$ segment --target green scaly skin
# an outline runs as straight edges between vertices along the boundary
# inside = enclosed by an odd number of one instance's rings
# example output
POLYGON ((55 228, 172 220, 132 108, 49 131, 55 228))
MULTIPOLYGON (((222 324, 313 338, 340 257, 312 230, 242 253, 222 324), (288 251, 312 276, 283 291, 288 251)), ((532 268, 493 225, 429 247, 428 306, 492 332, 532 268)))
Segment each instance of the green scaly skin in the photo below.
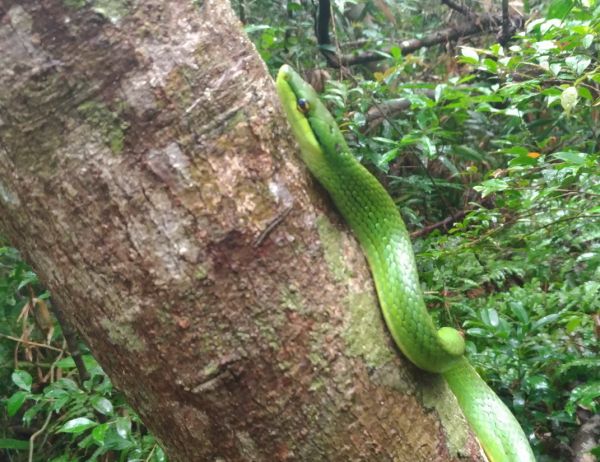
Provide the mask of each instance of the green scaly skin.
POLYGON ((326 189, 358 239, 367 258, 374 280, 381 308, 387 325, 397 345, 413 363, 424 370, 443 374, 480 441, 491 462, 535 462, 532 451, 520 426, 508 409, 480 377, 464 357, 464 340, 458 331, 447 326, 437 331, 427 311, 421 292, 412 246, 403 221, 394 202, 376 179, 352 155, 335 121, 311 87, 288 65, 280 69, 276 82, 277 90, 293 132, 300 146, 303 160, 311 172, 326 189))

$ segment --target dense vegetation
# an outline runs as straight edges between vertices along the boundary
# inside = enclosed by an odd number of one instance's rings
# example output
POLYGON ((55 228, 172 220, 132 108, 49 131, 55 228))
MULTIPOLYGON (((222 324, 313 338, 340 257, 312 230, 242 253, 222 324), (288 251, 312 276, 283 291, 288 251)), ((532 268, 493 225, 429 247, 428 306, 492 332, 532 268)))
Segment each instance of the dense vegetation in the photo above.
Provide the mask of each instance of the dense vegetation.
MULTIPOLYGON (((529 436, 539 461, 569 461, 576 432, 589 416, 599 412, 600 380, 597 327, 600 322, 600 78, 600 6, 591 1, 556 0, 547 5, 528 5, 528 20, 513 39, 498 45, 495 34, 485 34, 403 54, 397 42, 455 24, 446 7, 432 2, 332 2, 334 24, 331 44, 316 41, 311 2, 289 2, 274 15, 272 1, 235 2, 249 34, 273 73, 285 62, 306 73, 317 86, 325 82, 323 95, 357 155, 387 185, 414 236, 421 278, 429 306, 441 322, 465 330, 470 358, 483 376, 512 409, 529 436), (330 65, 333 52, 356 56, 360 51, 378 59, 345 67, 343 73, 330 65)), ((52 333, 45 315, 50 298, 14 249, 0 246, 0 423, 0 448, 11 461, 38 460, 108 460, 166 460, 163 452, 90 355, 83 356, 90 377, 80 383, 74 362, 66 353, 59 326, 52 333)))

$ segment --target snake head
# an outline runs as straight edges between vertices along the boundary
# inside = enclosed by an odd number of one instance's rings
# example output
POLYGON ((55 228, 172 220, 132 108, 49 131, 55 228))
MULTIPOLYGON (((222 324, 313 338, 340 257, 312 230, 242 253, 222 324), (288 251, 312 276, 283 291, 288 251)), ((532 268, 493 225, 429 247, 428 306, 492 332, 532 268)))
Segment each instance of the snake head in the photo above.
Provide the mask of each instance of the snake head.
POLYGON ((335 121, 312 87, 306 82, 289 66, 285 65, 280 68, 276 82, 277 90, 293 132, 300 145, 304 161, 313 173, 321 169, 324 163, 331 163, 345 156, 349 152, 346 142, 335 121))

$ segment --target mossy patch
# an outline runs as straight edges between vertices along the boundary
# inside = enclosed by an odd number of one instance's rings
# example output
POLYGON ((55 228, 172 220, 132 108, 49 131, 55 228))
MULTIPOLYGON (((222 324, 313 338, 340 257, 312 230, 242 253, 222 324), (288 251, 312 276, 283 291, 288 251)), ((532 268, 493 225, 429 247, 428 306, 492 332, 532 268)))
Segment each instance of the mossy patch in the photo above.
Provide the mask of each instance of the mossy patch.
POLYGON ((133 352, 141 352, 145 350, 145 345, 143 339, 139 337, 131 326, 127 324, 111 321, 105 318, 101 320, 100 324, 106 331, 111 341, 112 342, 117 345, 124 345, 129 350, 133 352))
POLYGON ((423 406, 430 409, 434 409, 438 416, 446 434, 449 452, 453 456, 457 454, 463 456, 467 456, 466 448, 468 443, 469 435, 469 427, 452 392, 441 375, 431 375, 431 379, 421 385, 423 406))
POLYGON ((289 288, 284 288, 281 292, 280 303, 281 307, 285 309, 299 313, 307 313, 306 305, 300 293, 293 289, 289 288))
MULTIPOLYGON (((193 84, 197 76, 197 72, 195 69, 185 65, 172 68, 167 77, 167 81, 164 88, 168 101, 176 103, 179 107, 189 111, 198 95, 195 94, 193 84)), ((201 113, 205 109, 202 105, 196 109, 201 113)))
POLYGON ((128 13, 128 0, 64 0, 64 3, 67 7, 75 9, 80 9, 86 6, 91 7, 92 10, 97 13, 113 22, 119 20, 128 13))
POLYGON ((349 295, 346 304, 349 315, 343 334, 349 355, 362 357, 369 366, 376 367, 380 366, 393 359, 393 353, 389 348, 378 307, 374 298, 370 293, 364 292, 360 292, 349 295))
POLYGON ((335 280, 341 281, 349 277, 349 272, 344 260, 344 254, 342 242, 342 233, 334 227, 326 216, 322 215, 316 219, 317 230, 323 247, 325 260, 331 273, 333 274, 335 280))
POLYGON ((278 332, 285 322, 285 316, 279 311, 270 311, 268 316, 264 317, 256 317, 254 320, 254 324, 258 331, 261 340, 261 344, 266 345, 274 351, 281 349, 280 338, 278 332))
POLYGON ((206 268, 202 265, 198 265, 196 269, 195 276, 196 279, 199 280, 204 280, 208 276, 208 272, 206 268))
POLYGON ((82 104, 77 108, 80 113, 90 125, 99 131, 102 137, 103 142, 109 147, 114 154, 119 154, 123 151, 125 131, 128 127, 127 123, 119 118, 119 114, 111 111, 103 104, 91 101, 82 104))

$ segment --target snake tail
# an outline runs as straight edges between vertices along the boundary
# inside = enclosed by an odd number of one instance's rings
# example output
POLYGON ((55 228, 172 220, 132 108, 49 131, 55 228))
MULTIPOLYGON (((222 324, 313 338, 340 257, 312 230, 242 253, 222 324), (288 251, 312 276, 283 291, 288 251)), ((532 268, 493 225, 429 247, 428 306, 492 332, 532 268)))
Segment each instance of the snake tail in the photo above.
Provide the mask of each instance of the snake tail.
POLYGON ((531 448, 525 435, 515 417, 504 403, 485 382, 479 375, 464 356, 456 365, 442 374, 456 398, 468 422, 473 429, 481 444, 489 460, 493 462, 510 462, 535 461, 531 448))

